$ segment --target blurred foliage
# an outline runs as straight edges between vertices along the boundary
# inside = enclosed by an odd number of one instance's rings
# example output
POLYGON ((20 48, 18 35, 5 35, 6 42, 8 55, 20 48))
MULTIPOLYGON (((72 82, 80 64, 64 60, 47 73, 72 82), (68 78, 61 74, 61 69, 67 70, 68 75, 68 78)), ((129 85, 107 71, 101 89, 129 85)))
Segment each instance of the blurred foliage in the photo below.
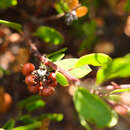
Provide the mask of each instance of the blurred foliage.
POLYGON ((56 10, 59 14, 61 13, 68 12, 69 9, 67 3, 64 2, 64 0, 59 0, 61 1, 57 1, 54 6, 56 10))
POLYGON ((124 8, 126 12, 130 12, 130 0, 127 0, 127 1, 124 8))
POLYGON ((11 130, 15 125, 15 120, 11 119, 2 127, 7 130, 11 130))
POLYGON ((3 9, 13 6, 17 5, 17 0, 0 0, 0 8, 4 8, 3 9))
POLYGON ((4 74, 5 75, 9 74, 9 72, 1 67, 0 68, 0 76, 1 78, 4 74))
POLYGON ((96 30, 96 23, 93 19, 90 23, 84 23, 82 26, 83 31, 86 38, 83 40, 80 46, 79 52, 81 52, 85 50, 86 48, 89 49, 91 48, 96 41, 97 39, 96 32, 95 34, 96 30))
POLYGON ((42 96, 37 95, 33 95, 33 96, 27 98, 22 100, 23 101, 20 101, 18 105, 21 109, 22 108, 26 107, 26 105, 29 105, 27 104, 32 102, 33 103, 35 101, 42 99, 42 96))
POLYGON ((3 20, 0 20, 0 24, 6 25, 7 26, 18 31, 21 31, 22 26, 20 24, 16 23, 3 20))
POLYGON ((54 29, 46 26, 43 26, 39 27, 36 31, 34 35, 40 37, 43 41, 53 43, 54 45, 58 45, 64 42, 64 39, 62 35, 54 29))
POLYGON ((19 113, 16 118, 17 119, 11 119, 6 123, 5 124, 3 127, 4 129, 9 130, 32 130, 38 128, 40 128, 42 125, 42 120, 46 119, 55 121, 59 121, 58 122, 63 120, 63 116, 62 114, 52 113, 45 113, 38 116, 35 116, 35 117, 30 114, 32 113, 28 113, 38 109, 40 106, 41 108, 45 106, 45 102, 43 101, 42 97, 37 95, 32 95, 34 96, 31 96, 22 100, 23 101, 20 101, 18 105, 20 109, 19 112, 19 113), (20 121, 24 123, 26 125, 22 126, 21 126, 14 128, 15 127, 15 123, 16 121, 20 121), (23 112, 22 109, 26 109, 27 110, 27 114, 24 115, 22 112, 23 112))

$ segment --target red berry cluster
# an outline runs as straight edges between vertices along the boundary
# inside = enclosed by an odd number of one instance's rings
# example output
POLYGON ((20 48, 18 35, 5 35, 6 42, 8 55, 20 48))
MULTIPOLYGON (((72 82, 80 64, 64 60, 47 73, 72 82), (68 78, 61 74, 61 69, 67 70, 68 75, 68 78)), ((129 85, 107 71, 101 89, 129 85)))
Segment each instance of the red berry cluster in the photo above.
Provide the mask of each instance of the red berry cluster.
POLYGON ((49 96, 53 94, 55 90, 55 88, 57 84, 55 73, 53 72, 49 73, 47 69, 43 68, 40 65, 39 69, 36 70, 34 65, 31 63, 27 63, 23 65, 22 71, 23 75, 27 76, 25 78, 25 83, 27 84, 28 88, 28 90, 32 93, 39 93, 39 95, 44 96, 49 96))

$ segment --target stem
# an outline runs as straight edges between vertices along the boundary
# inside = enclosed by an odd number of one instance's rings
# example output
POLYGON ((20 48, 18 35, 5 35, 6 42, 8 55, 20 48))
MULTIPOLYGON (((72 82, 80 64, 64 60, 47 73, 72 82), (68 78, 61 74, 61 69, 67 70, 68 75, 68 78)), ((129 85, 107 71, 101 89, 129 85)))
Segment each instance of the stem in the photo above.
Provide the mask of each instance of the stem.
POLYGON ((96 89, 102 96, 105 95, 103 96, 107 95, 108 97, 109 93, 110 95, 112 91, 118 89, 130 89, 130 84, 125 84, 119 85, 113 82, 112 81, 112 85, 109 85, 105 87, 99 87, 96 89))
POLYGON ((75 84, 80 80, 74 77, 67 71, 60 67, 54 63, 50 61, 44 56, 41 55, 37 48, 28 37, 25 37, 25 39, 27 42, 27 43, 32 51, 33 51, 35 56, 38 58, 39 58, 39 60, 45 64, 47 66, 52 68, 52 69, 61 73, 67 78, 70 84, 75 84))
POLYGON ((40 121, 36 121, 38 122, 35 122, 31 124, 27 125, 14 128, 11 130, 30 130, 40 128, 42 124, 40 121))

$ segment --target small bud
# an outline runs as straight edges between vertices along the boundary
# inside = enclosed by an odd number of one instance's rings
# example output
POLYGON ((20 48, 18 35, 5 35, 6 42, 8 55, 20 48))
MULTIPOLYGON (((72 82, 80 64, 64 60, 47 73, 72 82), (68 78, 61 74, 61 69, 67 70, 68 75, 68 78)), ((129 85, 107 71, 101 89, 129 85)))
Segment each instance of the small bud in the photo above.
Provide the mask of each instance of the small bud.
POLYGON ((50 73, 48 77, 48 81, 47 84, 52 87, 56 87, 57 83, 56 78, 56 74, 54 73, 50 73))

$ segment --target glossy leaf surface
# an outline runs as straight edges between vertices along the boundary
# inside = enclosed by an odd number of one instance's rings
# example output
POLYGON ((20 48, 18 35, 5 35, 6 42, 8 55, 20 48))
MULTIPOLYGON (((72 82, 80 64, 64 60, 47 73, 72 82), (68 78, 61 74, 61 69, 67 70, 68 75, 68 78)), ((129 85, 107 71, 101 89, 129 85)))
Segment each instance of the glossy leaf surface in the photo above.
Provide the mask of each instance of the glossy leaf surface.
POLYGON ((101 53, 93 53, 91 54, 90 54, 80 57, 76 64, 75 63, 75 67, 80 67, 87 64, 95 66, 103 66, 109 62, 113 61, 112 60, 108 55, 101 53))
POLYGON ((130 55, 127 55, 124 57, 114 59, 112 62, 110 62, 103 67, 99 69, 99 71, 97 73, 97 83, 99 83, 99 84, 109 79, 116 78, 121 78, 130 77, 130 55))
POLYGON ((90 93, 89 92, 89 91, 84 88, 80 88, 82 87, 78 88, 77 88, 76 92, 75 92, 73 100, 74 100, 75 107, 77 111, 83 118, 89 122, 96 124, 99 127, 103 127, 101 128, 108 126, 110 127, 116 124, 115 121, 116 123, 115 119, 113 122, 115 123, 112 123, 112 120, 116 118, 113 118, 112 110, 109 107, 104 101, 97 96, 90 93))

